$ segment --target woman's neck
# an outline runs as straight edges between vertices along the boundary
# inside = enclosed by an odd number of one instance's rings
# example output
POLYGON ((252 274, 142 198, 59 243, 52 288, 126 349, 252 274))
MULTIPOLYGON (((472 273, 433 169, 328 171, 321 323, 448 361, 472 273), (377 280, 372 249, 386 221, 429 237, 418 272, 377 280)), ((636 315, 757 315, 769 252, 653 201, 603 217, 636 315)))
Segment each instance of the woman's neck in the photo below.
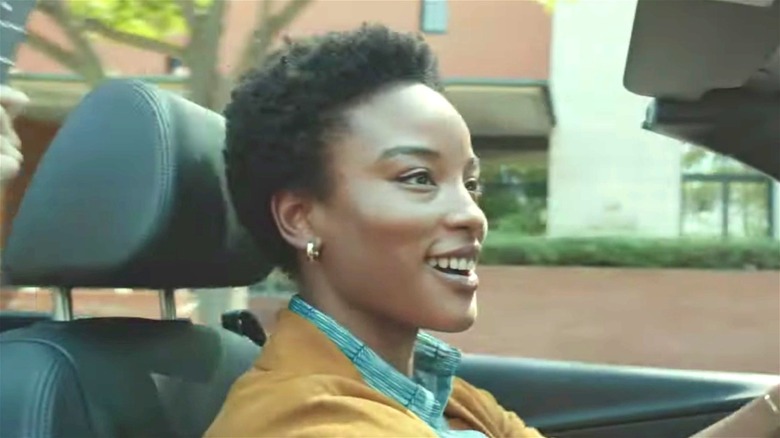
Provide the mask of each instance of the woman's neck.
POLYGON ((410 328, 404 328, 375 314, 348 304, 341 300, 337 294, 331 294, 323 291, 323 293, 301 293, 301 297, 307 302, 332 318, 348 330, 356 337, 392 366, 405 375, 411 376, 414 366, 414 351, 418 330, 410 328))

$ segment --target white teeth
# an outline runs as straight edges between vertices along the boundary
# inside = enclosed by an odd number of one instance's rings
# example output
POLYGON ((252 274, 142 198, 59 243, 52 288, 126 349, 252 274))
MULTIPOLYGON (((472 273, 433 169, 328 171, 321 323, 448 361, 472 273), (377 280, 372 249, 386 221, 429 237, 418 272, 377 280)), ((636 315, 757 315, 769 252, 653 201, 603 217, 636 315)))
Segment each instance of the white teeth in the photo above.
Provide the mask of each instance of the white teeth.
POLYGON ((450 269, 464 271, 470 271, 475 269, 476 265, 476 261, 472 259, 462 258, 448 258, 443 257, 439 258, 430 258, 425 261, 431 267, 443 269, 450 269))

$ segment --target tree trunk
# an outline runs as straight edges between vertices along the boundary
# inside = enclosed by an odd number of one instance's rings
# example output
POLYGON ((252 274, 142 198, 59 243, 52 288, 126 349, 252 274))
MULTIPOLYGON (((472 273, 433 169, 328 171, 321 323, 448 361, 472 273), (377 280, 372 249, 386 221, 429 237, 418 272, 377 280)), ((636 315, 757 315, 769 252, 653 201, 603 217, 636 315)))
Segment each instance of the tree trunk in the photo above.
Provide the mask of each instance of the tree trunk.
MULTIPOLYGON (((230 72, 219 72, 219 50, 224 25, 223 21, 228 5, 227 0, 213 0, 206 10, 198 11, 193 0, 178 0, 183 15, 190 28, 190 40, 185 49, 165 41, 122 32, 98 22, 80 19, 72 16, 62 0, 38 0, 37 9, 51 17, 62 29, 72 44, 73 49, 67 49, 31 31, 28 40, 29 44, 83 77, 88 84, 95 86, 106 77, 100 58, 85 35, 90 32, 127 45, 182 58, 190 71, 187 88, 189 99, 205 107, 220 112, 229 101, 230 92, 236 80, 251 67, 260 63, 282 30, 287 27, 313 0, 290 0, 274 13, 273 0, 264 0, 263 4, 259 5, 256 27, 245 43, 238 65, 230 72)), ((222 313, 228 310, 247 306, 248 295, 245 289, 224 288, 218 289, 193 290, 199 301, 198 310, 200 321, 212 325, 219 325, 222 313)))
MULTIPOLYGON (((210 11, 208 17, 202 17, 192 32, 193 38, 188 49, 191 55, 188 61, 191 76, 189 85, 190 99, 215 111, 222 111, 230 99, 230 92, 235 82, 250 68, 260 63, 265 56, 280 32, 286 27, 310 4, 312 0, 290 0, 278 13, 272 14, 272 0, 265 0, 263 4, 258 6, 258 13, 256 27, 250 35, 244 45, 241 58, 233 72, 223 75, 217 70, 220 37, 222 30, 222 18, 225 12, 225 7, 220 0, 215 0, 211 9, 219 8, 215 11, 210 11)), ((221 289, 217 290, 195 290, 199 302, 198 311, 199 319, 204 323, 211 325, 220 325, 222 313, 236 308, 248 308, 248 295, 245 289, 240 292, 236 289, 221 289)))
POLYGON ((29 31, 27 41, 29 45, 62 64, 81 76, 89 85, 93 87, 105 79, 105 73, 101 61, 84 32, 80 22, 73 17, 62 1, 52 0, 38 0, 37 9, 52 19, 60 28, 73 46, 73 50, 68 50, 32 31, 29 31))
MULTIPOLYGON (((190 70, 188 85, 189 99, 202 106, 218 111, 222 109, 218 100, 219 92, 225 87, 223 78, 218 70, 219 58, 219 49, 223 27, 223 20, 228 4, 223 0, 214 0, 206 13, 195 17, 191 34, 192 36, 187 48, 185 61, 190 70)), ((221 314, 230 310, 248 307, 248 296, 245 288, 219 288, 215 289, 193 289, 198 301, 197 318, 201 323, 211 326, 221 326, 221 314)))
POLYGON ((281 32, 288 26, 311 4, 313 0, 290 0, 276 13, 272 13, 273 5, 273 0, 265 0, 261 6, 257 8, 256 26, 245 42, 238 62, 230 75, 230 82, 236 82, 251 68, 261 64, 281 32))
POLYGON ((234 82, 227 77, 221 76, 215 89, 212 98, 212 105, 211 109, 219 112, 223 111, 227 104, 229 103, 234 82))
POLYGON ((208 108, 214 108, 214 95, 221 78, 218 70, 219 56, 219 49, 223 27, 223 20, 228 4, 223 0, 214 0, 206 13, 197 17, 186 52, 186 63, 191 71, 188 83, 189 98, 196 103, 208 108))

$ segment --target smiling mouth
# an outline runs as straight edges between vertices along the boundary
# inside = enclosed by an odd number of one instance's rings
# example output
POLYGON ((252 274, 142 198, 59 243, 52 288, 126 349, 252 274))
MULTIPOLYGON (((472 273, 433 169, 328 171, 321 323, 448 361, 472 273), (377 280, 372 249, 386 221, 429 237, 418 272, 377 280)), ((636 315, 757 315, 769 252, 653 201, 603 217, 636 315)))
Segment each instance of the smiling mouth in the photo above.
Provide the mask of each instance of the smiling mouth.
POLYGON ((446 274, 454 275, 469 276, 474 270, 476 266, 476 260, 469 258, 456 258, 431 258, 427 259, 427 264, 431 267, 446 274))

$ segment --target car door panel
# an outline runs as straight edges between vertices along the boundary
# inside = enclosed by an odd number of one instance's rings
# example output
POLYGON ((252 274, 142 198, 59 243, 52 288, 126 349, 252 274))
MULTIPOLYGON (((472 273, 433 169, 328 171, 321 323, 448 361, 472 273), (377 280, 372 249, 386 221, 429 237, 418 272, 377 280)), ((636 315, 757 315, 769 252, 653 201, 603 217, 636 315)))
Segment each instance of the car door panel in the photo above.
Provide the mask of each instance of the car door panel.
POLYGON ((587 428, 576 430, 569 430, 564 432, 544 431, 548 436, 556 438, 624 438, 628 437, 635 438, 673 438, 677 437, 686 438, 690 436, 695 432, 701 430, 725 417, 728 413, 694 415, 648 421, 615 424, 608 426, 587 428))
POLYGON ((491 392, 505 408, 515 411, 528 423, 555 437, 633 437, 644 436, 685 437, 727 415, 780 381, 780 377, 750 374, 689 371, 587 364, 581 363, 471 355, 465 355, 459 375, 475 385, 491 392))

